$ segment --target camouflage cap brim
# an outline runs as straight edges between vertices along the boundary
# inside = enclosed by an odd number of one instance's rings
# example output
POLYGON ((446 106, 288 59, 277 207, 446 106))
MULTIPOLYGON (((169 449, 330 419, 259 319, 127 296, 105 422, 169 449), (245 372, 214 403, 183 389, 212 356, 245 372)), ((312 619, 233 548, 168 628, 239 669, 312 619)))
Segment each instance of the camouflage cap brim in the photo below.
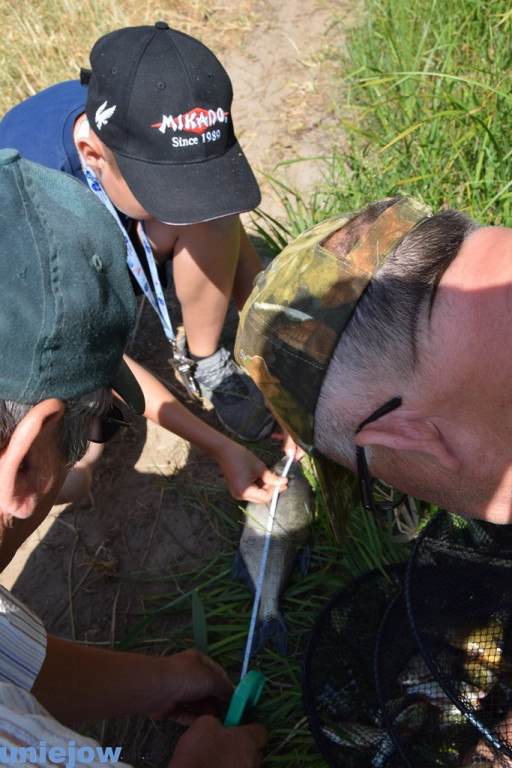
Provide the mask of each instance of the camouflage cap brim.
POLYGON ((329 236, 343 228, 361 212, 335 216, 307 230, 288 246, 257 278, 254 289, 242 312, 234 353, 240 364, 245 367, 293 438, 308 452, 312 452, 314 437, 314 417, 317 399, 334 349, 360 298, 375 272, 391 252, 413 228, 431 215, 430 209, 412 196, 389 199, 389 205, 368 227, 364 233, 347 253, 334 253, 323 246, 329 236))

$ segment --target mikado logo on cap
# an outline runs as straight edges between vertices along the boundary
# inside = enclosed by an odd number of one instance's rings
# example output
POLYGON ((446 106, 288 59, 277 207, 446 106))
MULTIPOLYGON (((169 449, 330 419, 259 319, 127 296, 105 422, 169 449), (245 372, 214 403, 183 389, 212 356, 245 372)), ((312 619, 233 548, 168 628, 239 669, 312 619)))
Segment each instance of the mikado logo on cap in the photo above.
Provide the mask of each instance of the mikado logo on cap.
POLYGON ((151 127, 156 129, 165 134, 169 128, 174 132, 180 131, 198 134, 203 134, 210 128, 219 123, 227 123, 229 119, 229 114, 221 106, 215 110, 196 107, 186 113, 180 114, 176 116, 170 115, 163 115, 160 122, 152 124, 151 127))

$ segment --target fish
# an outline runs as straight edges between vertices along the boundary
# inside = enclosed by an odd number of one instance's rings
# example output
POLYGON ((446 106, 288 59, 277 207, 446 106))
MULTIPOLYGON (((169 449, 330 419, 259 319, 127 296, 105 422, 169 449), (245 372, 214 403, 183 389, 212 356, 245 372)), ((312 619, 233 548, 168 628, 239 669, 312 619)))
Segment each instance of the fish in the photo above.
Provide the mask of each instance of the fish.
POLYGON ((406 686, 423 683, 432 679, 432 674, 426 662, 421 654, 414 654, 409 660, 401 673, 397 677, 398 684, 402 686, 406 686))
MULTIPOLYGON (((414 695, 423 696, 435 706, 441 709, 456 711, 456 707, 440 683, 434 680, 429 680, 420 683, 404 686, 408 695, 414 695)), ((479 709, 482 705, 482 701, 485 697, 485 692, 475 687, 464 681, 459 681, 457 688, 458 697, 463 699, 465 703, 475 709, 479 709)))
MULTIPOLYGON (((425 702, 415 702, 404 709, 393 719, 393 729, 396 735, 402 743, 408 743, 414 741, 417 736, 427 722, 429 705, 425 702)), ((373 757, 371 764, 372 768, 384 768, 388 763, 388 759, 396 750, 395 743, 389 734, 381 742, 376 753, 373 757)))
MULTIPOLYGON (((288 632, 281 610, 281 601, 293 569, 297 564, 303 578, 307 573, 310 561, 313 517, 313 498, 312 489, 301 468, 300 462, 293 460, 288 473, 288 487, 279 494, 275 509, 272 533, 270 539, 258 611, 250 654, 258 653, 271 639, 279 655, 286 656, 288 648, 288 632)), ((245 581, 253 595, 256 593, 270 512, 270 504, 248 502, 245 511, 245 518, 238 549, 232 564, 231 574, 233 579, 245 581)), ((273 468, 273 472, 282 475, 288 459, 284 457, 273 468)))
POLYGON ((489 667, 497 669, 501 667, 503 660, 504 628, 503 624, 499 618, 493 618, 486 623, 463 630, 455 628, 448 635, 447 639, 449 644, 464 651, 468 657, 478 660, 489 667))
POLYGON ((368 749, 379 748, 383 742, 390 738, 388 732, 385 728, 380 728, 357 722, 338 724, 337 726, 321 726, 320 730, 330 741, 341 746, 352 747, 359 749, 368 749))
POLYGON ((412 740, 413 737, 422 730, 427 721, 429 712, 429 704, 424 701, 417 701, 404 708, 393 720, 394 731, 399 735, 401 740, 412 740))
POLYGON ((487 693, 499 679, 499 675, 496 669, 481 662, 479 658, 467 660, 463 666, 463 670, 464 676, 470 684, 481 689, 487 693))

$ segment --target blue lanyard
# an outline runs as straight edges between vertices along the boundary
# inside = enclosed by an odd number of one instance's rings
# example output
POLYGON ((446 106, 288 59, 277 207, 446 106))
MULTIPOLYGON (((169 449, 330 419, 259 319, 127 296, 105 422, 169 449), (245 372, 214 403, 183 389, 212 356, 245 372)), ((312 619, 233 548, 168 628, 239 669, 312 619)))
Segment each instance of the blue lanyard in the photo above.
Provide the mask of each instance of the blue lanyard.
POLYGON ((144 295, 158 315, 166 336, 170 342, 175 342, 175 335, 173 330, 158 273, 153 253, 142 223, 140 221, 141 235, 141 240, 145 251, 153 288, 150 285, 135 249, 124 227, 114 206, 91 168, 85 162, 81 156, 80 158, 85 177, 90 188, 104 204, 116 221, 124 237, 127 249, 127 265, 140 287, 144 295))

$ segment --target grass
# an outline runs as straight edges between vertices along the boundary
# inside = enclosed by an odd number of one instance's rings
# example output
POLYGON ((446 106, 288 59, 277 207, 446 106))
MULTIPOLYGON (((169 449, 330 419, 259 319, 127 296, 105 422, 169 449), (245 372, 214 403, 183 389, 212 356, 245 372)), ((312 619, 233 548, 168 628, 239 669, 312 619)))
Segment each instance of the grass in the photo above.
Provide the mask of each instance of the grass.
POLYGON ((224 46, 240 40, 245 29, 259 20, 249 0, 237 0, 237 10, 227 14, 225 3, 220 0, 175 0, 171 3, 142 0, 87 0, 81 4, 70 0, 24 0, 22 5, 15 0, 0 0, 3 23, 2 40, 0 48, 0 115, 21 100, 44 88, 62 80, 78 78, 81 67, 89 66, 88 56, 93 44, 101 35, 121 27, 146 24, 151 25, 163 18, 168 24, 200 39, 207 45, 211 45, 221 59, 224 46))
POLYGON ((295 236, 300 231, 305 210, 310 224, 332 213, 356 209, 376 199, 396 194, 413 194, 437 210, 447 207, 461 208, 483 224, 507 225, 511 215, 512 95, 510 84, 512 12, 499 0, 463 0, 455 6, 435 0, 417 0, 413 4, 388 0, 368 0, 362 24, 347 31, 348 47, 340 56, 333 86, 333 103, 344 139, 324 161, 326 183, 316 192, 311 207, 302 196, 296 205, 293 196, 287 199, 294 211, 286 234, 295 236))
MULTIPOLYGON (((398 534, 397 524, 391 512, 386 519, 376 520, 355 504, 346 537, 341 544, 336 542, 329 521, 329 515, 310 469, 305 470, 312 481, 315 503, 314 541, 308 575, 303 578, 297 571, 293 574, 285 595, 283 612, 289 633, 289 650, 286 657, 278 656, 271 643, 251 659, 249 669, 258 669, 265 675, 266 683, 258 708, 258 717, 270 731, 265 761, 274 766, 324 768, 325 764, 309 731, 302 700, 302 671, 307 637, 321 609, 350 579, 374 568, 406 559, 409 547, 398 534)), ((179 590, 164 591, 146 600, 145 615, 119 643, 117 647, 162 653, 197 647, 208 653, 226 668, 234 682, 239 682, 252 608, 252 598, 244 584, 231 580, 231 566, 243 518, 243 510, 228 502, 224 508, 215 510, 222 518, 222 551, 204 566, 178 575, 179 590)), ((142 577, 154 584, 154 575, 147 574, 142 577)), ((118 743, 110 733, 105 743, 118 743)), ((139 756, 148 762, 143 751, 139 756)))
MULTIPOLYGON (((411 193, 434 207, 460 207, 483 223, 508 224, 511 210, 512 100, 510 85, 512 13, 501 0, 461 0, 456 4, 429 0, 366 0, 359 25, 347 31, 348 46, 329 57, 332 103, 339 120, 339 135, 334 137, 332 154, 321 159, 325 182, 313 191, 293 190, 274 180, 274 189, 285 205, 286 220, 274 220, 262 212, 254 219, 257 230, 273 254, 306 227, 338 211, 354 210, 377 198, 399 193, 411 193)), ((301 674, 306 637, 323 605, 350 579, 370 569, 407 558, 409 545, 403 541, 403 527, 391 516, 377 521, 354 503, 346 538, 340 545, 335 541, 321 497, 316 487, 315 540, 308 577, 292 576, 283 607, 290 634, 290 653, 283 659, 269 646, 252 661, 267 677, 258 715, 270 732, 266 763, 275 766, 325 768, 308 730, 302 703, 301 674)), ((3 112, 17 101, 60 79, 75 78, 97 36, 118 26, 153 22, 160 17, 220 49, 258 21, 251 0, 238 0, 236 13, 226 13, 221 1, 177 0, 171 7, 137 0, 74 3, 69 0, 23 2, 23 14, 15 0, 1 0, 4 21, 0 61, 0 106, 3 112)), ((146 600, 142 619, 119 641, 119 647, 166 653, 195 645, 207 650, 238 680, 252 605, 247 588, 231 581, 230 566, 238 537, 241 513, 227 496, 214 507, 222 526, 222 547, 218 556, 192 571, 175 574, 177 588, 146 600)), ((152 765, 164 765, 163 757, 151 758, 151 745, 160 726, 139 722, 128 727, 124 737, 128 756, 152 765)), ((104 743, 120 743, 108 729, 103 733, 104 743)), ((150 582, 155 592, 156 574, 138 575, 150 582)), ((418 509, 420 522, 434 510, 418 509)), ((164 735, 168 755, 171 735, 164 735)), ((200 503, 214 505, 205 495, 200 503)))

